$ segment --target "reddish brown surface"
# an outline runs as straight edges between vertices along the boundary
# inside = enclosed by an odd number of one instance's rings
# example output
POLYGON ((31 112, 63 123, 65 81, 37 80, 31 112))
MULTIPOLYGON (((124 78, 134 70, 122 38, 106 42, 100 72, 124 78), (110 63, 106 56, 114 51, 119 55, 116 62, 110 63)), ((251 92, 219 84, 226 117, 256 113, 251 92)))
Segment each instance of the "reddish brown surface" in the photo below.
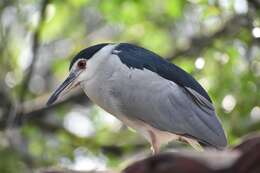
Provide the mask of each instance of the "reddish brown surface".
MULTIPOLYGON (((207 164, 194 158, 186 156, 181 156, 176 153, 172 153, 162 154, 150 157, 132 164, 126 168, 123 172, 126 173, 260 173, 260 135, 248 138, 243 142, 237 146, 232 149, 235 152, 239 151, 242 154, 232 164, 221 167, 214 169, 207 164)), ((217 159, 213 160, 210 156, 212 163, 220 161, 217 159)), ((228 153, 226 157, 229 157, 228 153)))

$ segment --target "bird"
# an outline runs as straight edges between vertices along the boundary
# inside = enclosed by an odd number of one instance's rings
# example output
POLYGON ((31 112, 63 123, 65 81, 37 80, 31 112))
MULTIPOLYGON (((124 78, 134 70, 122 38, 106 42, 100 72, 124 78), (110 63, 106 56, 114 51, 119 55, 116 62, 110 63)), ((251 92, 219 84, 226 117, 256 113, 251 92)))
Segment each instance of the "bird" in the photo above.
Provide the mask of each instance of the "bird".
POLYGON ((203 87, 189 74, 178 66, 163 58, 154 52, 137 45, 129 43, 100 43, 81 50, 71 61, 68 76, 52 94, 47 102, 47 106, 52 105, 64 95, 76 87, 80 87, 89 98, 89 99, 107 112, 113 115, 127 126, 139 133, 150 143, 153 154, 159 154, 161 146, 175 140, 187 143, 197 150, 203 150, 203 148, 214 148, 220 150, 224 149, 227 144, 227 139, 220 120, 217 115, 211 99, 203 87))

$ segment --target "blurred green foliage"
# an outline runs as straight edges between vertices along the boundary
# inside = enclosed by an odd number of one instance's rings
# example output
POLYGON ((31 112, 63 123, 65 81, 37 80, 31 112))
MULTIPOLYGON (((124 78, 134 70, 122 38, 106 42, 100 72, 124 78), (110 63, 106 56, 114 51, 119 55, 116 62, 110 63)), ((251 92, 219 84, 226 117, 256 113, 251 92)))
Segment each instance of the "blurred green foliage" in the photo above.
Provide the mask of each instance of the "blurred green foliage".
MULTIPOLYGON (((49 94, 67 73, 71 57, 81 49, 97 43, 106 42, 130 42, 140 45, 157 53, 177 64, 193 75, 206 89, 212 98, 218 114, 224 125, 230 145, 234 145, 240 141, 242 136, 260 129, 260 24, 260 4, 256 1, 236 0, 232 1, 224 0, 119 0, 54 0, 50 1, 28 0, 2 0, 0 4, 0 94, 2 98, 0 102, 0 172, 13 173, 18 167, 21 171, 36 170, 43 167, 62 167, 81 170, 94 168, 103 169, 110 167, 117 168, 138 153, 144 151, 149 152, 149 146, 143 138, 124 127, 121 123, 95 106, 82 101, 71 100, 53 108, 48 111, 42 109, 49 94), (16 128, 10 128, 13 123, 13 115, 21 116, 24 121, 16 128), (23 88, 23 82, 32 66, 34 70, 27 87, 23 88), (25 99, 21 99, 21 92, 25 93, 25 99), (86 123, 87 129, 82 125, 81 120, 86 123), (45 5, 43 17, 40 12, 45 5), (36 62, 32 65, 32 58, 36 58, 36 62), (33 54, 32 48, 36 50, 33 54)), ((165 148, 179 148, 188 146, 173 142, 165 148)))

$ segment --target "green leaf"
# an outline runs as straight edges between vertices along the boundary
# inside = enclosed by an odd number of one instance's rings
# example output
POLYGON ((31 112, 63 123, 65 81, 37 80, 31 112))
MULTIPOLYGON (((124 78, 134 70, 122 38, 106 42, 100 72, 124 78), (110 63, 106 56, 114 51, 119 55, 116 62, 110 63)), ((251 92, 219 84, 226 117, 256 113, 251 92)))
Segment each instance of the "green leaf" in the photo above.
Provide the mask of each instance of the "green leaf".
POLYGON ((182 0, 166 0, 165 5, 166 13, 175 18, 178 18, 182 16, 183 15, 183 11, 185 6, 186 1, 182 0))

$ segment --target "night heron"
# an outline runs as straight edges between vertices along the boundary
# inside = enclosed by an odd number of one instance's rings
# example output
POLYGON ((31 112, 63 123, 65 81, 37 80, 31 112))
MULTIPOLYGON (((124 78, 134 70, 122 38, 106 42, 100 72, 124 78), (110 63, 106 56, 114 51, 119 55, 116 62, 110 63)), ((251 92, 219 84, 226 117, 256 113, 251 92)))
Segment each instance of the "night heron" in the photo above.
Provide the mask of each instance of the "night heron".
POLYGON ((206 91, 202 87, 193 77, 180 68, 163 59, 158 55, 146 49, 132 44, 126 43, 113 44, 111 43, 104 43, 89 47, 83 50, 76 55, 71 62, 69 75, 65 81, 60 85, 48 100, 47 105, 53 104, 60 96, 69 91, 76 86, 80 86, 91 100, 105 110, 116 117, 128 126, 139 132, 150 142, 154 153, 158 153, 161 145, 173 140, 185 141, 195 148, 199 149, 202 145, 220 149, 224 148, 227 144, 225 133, 219 120, 216 115, 212 102, 206 91))

